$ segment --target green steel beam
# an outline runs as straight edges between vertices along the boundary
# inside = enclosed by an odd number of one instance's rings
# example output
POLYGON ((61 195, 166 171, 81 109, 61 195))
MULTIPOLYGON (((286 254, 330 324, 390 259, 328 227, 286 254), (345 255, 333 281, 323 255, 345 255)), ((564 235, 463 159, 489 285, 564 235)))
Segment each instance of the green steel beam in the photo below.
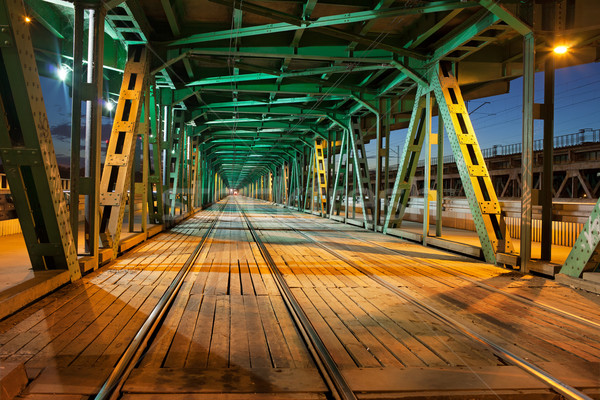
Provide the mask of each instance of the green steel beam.
POLYGON ((495 0, 480 0, 479 3, 499 18, 503 20, 520 34, 524 36, 533 32, 531 27, 522 21, 503 6, 499 2, 495 0))
MULTIPOLYGON (((222 48, 217 47, 201 48, 194 48, 186 53, 190 55, 230 57, 238 59, 243 58, 274 58, 281 59, 286 58, 303 60, 318 61, 362 63, 387 64, 393 60, 394 53, 385 50, 377 49, 357 50, 352 52, 348 51, 347 46, 303 46, 295 49, 290 47, 246 47, 242 46, 238 49, 222 48)), ((170 59, 164 63, 171 63, 170 59)))
MULTIPOLYGON (((252 81, 276 79, 279 78, 290 78, 336 73, 345 73, 378 70, 387 66, 385 65, 379 64, 377 65, 355 66, 354 65, 336 66, 308 69, 302 71, 282 73, 277 71, 273 71, 270 73, 260 73, 211 77, 189 83, 185 86, 202 86, 223 83, 228 83, 252 81)), ((392 65, 396 66, 400 64, 396 61, 392 61, 392 65)))
MULTIPOLYGON (((300 28, 307 29, 359 22, 382 18, 396 17, 405 15, 409 15, 440 12, 460 8, 476 7, 478 3, 459 1, 437 1, 432 2, 425 6, 408 7, 397 7, 388 9, 376 10, 372 10, 336 15, 324 16, 311 21, 303 21, 294 17, 299 24, 287 22, 283 22, 264 25, 246 27, 237 29, 197 34, 173 42, 168 46, 174 46, 191 45, 199 43, 221 40, 228 40, 233 37, 245 37, 282 32, 293 31, 300 28)), ((284 13, 279 13, 278 18, 280 20, 284 13)), ((245 2, 247 7, 249 3, 245 2)))
MULTIPOLYGON (((288 94, 325 96, 348 97, 352 95, 354 91, 338 87, 327 87, 321 84, 307 83, 294 83, 278 85, 274 83, 254 84, 237 84, 236 91, 240 93, 275 93, 288 94)), ((232 88, 230 84, 215 84, 208 87, 190 87, 183 89, 175 89, 172 104, 177 104, 184 101, 198 93, 209 92, 231 92, 232 88)))

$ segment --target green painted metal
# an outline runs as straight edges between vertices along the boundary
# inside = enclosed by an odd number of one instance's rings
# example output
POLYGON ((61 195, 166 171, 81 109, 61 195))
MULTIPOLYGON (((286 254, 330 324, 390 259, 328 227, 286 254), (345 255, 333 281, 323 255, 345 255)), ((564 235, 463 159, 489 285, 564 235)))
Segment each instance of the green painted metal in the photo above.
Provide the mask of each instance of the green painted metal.
POLYGON ((369 224, 373 222, 374 214, 374 194, 368 164, 364 136, 357 118, 352 118, 349 133, 349 142, 352 153, 354 166, 353 174, 357 182, 357 186, 359 191, 359 195, 362 201, 364 227, 367 228, 369 224))
POLYGON ((346 178, 349 160, 347 153, 348 130, 347 130, 342 133, 342 137, 338 161, 333 185, 332 198, 329 215, 330 219, 334 215, 340 215, 341 209, 341 204, 344 197, 344 188, 343 184, 346 178))
POLYGON ((151 147, 152 161, 149 172, 148 181, 149 186, 148 190, 149 218, 150 222, 154 224, 163 224, 164 220, 163 187, 164 186, 163 179, 162 157, 161 146, 162 141, 160 137, 162 130, 161 108, 156 102, 156 88, 152 86, 148 89, 150 125, 149 146, 151 147))
POLYGON ((480 0, 479 3, 484 7, 511 26, 519 33, 524 36, 532 33, 532 27, 531 27, 507 10, 503 5, 498 3, 498 1, 490 0, 480 0))
POLYGON ((597 271, 600 261, 600 199, 596 204, 568 256, 560 271, 561 274, 565 274, 576 278, 581 277, 582 273, 586 271, 597 271))
POLYGON ((407 207, 413 181, 424 140, 424 123, 425 95, 429 90, 420 86, 417 91, 407 135, 401 155, 398 172, 395 180, 388 211, 383 228, 383 232, 387 233, 388 229, 400 227, 404 213, 407 207))
MULTIPOLYGON (((294 17, 299 24, 286 22, 240 28, 231 30, 220 31, 193 35, 187 38, 177 40, 169 45, 174 46, 191 45, 199 43, 223 40, 228 40, 232 37, 244 37, 290 31, 294 31, 300 28, 305 29, 359 22, 382 18, 395 17, 405 15, 440 12, 461 8, 472 7, 476 5, 470 2, 456 1, 438 1, 425 6, 419 6, 407 8, 401 7, 386 9, 373 10, 336 15, 324 16, 311 21, 303 21, 294 17)), ((283 13, 277 13, 278 18, 283 18, 283 13)))
POLYGON ((176 216, 177 204, 182 203, 183 197, 182 183, 183 158, 185 150, 186 134, 186 128, 184 122, 184 116, 182 111, 178 110, 175 114, 173 119, 172 138, 173 143, 171 149, 168 167, 169 190, 169 210, 168 214, 172 218, 176 216))
POLYGON ((41 89, 29 28, 23 19, 25 11, 21 0, 5 0, 0 5, 0 25, 3 29, 0 50, 2 61, 0 65, 0 107, 3 111, 0 115, 0 154, 15 203, 15 206, 31 262, 34 270, 57 269, 68 270, 72 281, 78 279, 81 275, 73 242, 73 235, 69 221, 69 214, 61 185, 60 177, 41 89))

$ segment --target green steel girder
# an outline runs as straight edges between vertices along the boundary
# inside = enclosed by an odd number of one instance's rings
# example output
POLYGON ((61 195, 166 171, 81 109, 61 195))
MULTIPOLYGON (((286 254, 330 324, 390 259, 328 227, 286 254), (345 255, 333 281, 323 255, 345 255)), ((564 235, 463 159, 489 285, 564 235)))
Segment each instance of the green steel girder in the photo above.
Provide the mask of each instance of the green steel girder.
POLYGON ((359 64, 363 63, 386 64, 390 63, 394 58, 394 53, 386 50, 376 49, 348 51, 347 46, 305 46, 294 48, 288 46, 284 47, 271 46, 267 47, 249 47, 241 46, 237 49, 223 48, 218 47, 194 48, 172 59, 173 61, 167 60, 163 66, 167 66, 182 59, 186 56, 211 56, 232 57, 236 59, 243 58, 273 58, 282 59, 286 58, 302 60, 336 62, 341 63, 346 62, 359 64))
MULTIPOLYGON (((462 8, 472 7, 477 5, 477 3, 468 2, 458 1, 439 1, 430 3, 426 6, 406 7, 398 7, 386 9, 372 10, 336 15, 325 16, 309 21, 303 21, 293 17, 299 24, 287 22, 276 23, 264 25, 246 27, 237 29, 220 31, 193 35, 189 37, 172 42, 169 46, 188 46, 199 43, 223 40, 228 40, 232 37, 244 37, 290 31, 294 31, 300 28, 307 29, 359 22, 382 18, 395 17, 414 14, 432 13, 462 8)), ((284 18, 283 13, 278 13, 277 20, 284 18)), ((419 53, 413 52, 414 56, 419 53)))
POLYGON ((218 119, 210 120, 203 122, 203 125, 224 125, 235 124, 235 126, 240 126, 244 127, 249 126, 253 126, 252 123, 256 123, 260 127, 283 127, 276 123, 272 124, 270 123, 274 122, 283 121, 288 121, 288 125, 291 127, 298 125, 300 129, 305 129, 306 125, 300 125, 294 121, 300 120, 291 116, 276 116, 278 117, 255 118, 248 117, 242 118, 218 119))
MULTIPOLYGON (((281 94, 306 95, 336 96, 349 97, 353 95, 356 91, 338 87, 327 87, 321 84, 309 83, 291 83, 279 85, 272 83, 259 84, 253 83, 245 83, 236 85, 236 91, 240 93, 270 93, 275 92, 281 94)), ((176 89, 173 103, 176 104, 190 97, 196 93, 211 92, 230 92, 233 87, 229 84, 215 84, 208 87, 191 87, 184 89, 176 89)))
POLYGON ((202 107, 194 110, 189 118, 190 121, 211 114, 250 114, 273 115, 284 115, 298 117, 314 118, 332 116, 338 119, 344 118, 346 113, 341 113, 334 110, 295 106, 280 106, 258 105, 242 107, 237 106, 223 107, 216 109, 213 107, 202 107))
POLYGON ((596 271, 600 263, 600 200, 598 200, 568 256, 559 273, 578 278, 579 278, 584 271, 596 271))
MULTIPOLYGON (((378 64, 379 65, 353 66, 355 65, 339 66, 335 66, 320 68, 309 69, 297 72, 289 72, 283 73, 276 71, 269 73, 259 73, 236 75, 222 76, 206 78, 188 83, 186 86, 204 86, 222 83, 230 83, 268 80, 280 78, 282 79, 336 73, 345 73, 367 71, 377 70, 386 66, 378 64)), ((392 61, 393 64, 396 68, 397 61, 392 61)))
POLYGON ((0 73, 0 153, 11 190, 29 256, 34 270, 57 269, 69 270, 71 281, 81 277, 65 198, 62 190, 59 172, 40 84, 29 27, 23 19, 25 12, 22 0, 5 0, 0 5, 0 26, 2 26, 2 36, 0 73))
POLYGON ((200 109, 205 110, 209 109, 213 110, 223 108, 229 108, 236 107, 241 110, 246 107, 252 107, 252 106, 269 108, 275 105, 289 104, 308 103, 318 102, 321 103, 324 101, 331 102, 344 100, 346 97, 329 96, 325 99, 321 96, 306 96, 302 97, 284 98, 260 101, 258 100, 247 101, 227 102, 212 103, 206 106, 201 106, 200 109))
MULTIPOLYGON (((288 122, 272 121, 265 121, 261 122, 253 121, 245 121, 243 120, 239 121, 232 120, 223 124, 234 132, 238 129, 256 128, 259 129, 281 129, 286 132, 318 130, 317 126, 297 123, 293 121, 288 122)), ((219 125, 219 121, 215 121, 214 126, 219 125)))

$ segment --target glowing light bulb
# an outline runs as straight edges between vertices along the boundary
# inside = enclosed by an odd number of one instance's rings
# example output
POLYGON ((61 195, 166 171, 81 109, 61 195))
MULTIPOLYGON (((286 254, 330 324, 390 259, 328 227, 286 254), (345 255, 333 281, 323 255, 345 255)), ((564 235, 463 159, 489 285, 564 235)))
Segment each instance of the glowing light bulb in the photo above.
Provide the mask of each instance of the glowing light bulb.
POLYGON ((563 54, 567 53, 568 49, 568 47, 564 45, 558 45, 560 46, 556 46, 553 50, 556 54, 563 54))
POLYGON ((60 66, 58 70, 58 77, 61 81, 65 81, 67 77, 69 72, 68 68, 64 66, 60 66))
POLYGON ((110 100, 105 102, 105 107, 109 112, 114 110, 114 105, 110 100))
POLYGON ((27 23, 31 23, 32 21, 32 20, 29 16, 25 16, 24 19, 25 22, 27 23))

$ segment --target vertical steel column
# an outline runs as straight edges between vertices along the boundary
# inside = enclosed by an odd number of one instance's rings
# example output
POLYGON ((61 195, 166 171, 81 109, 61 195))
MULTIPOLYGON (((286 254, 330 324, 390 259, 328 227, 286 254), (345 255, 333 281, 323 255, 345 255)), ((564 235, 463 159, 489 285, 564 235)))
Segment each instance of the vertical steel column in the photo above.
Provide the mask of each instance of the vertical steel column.
POLYGON ((83 66, 84 22, 84 8, 79 2, 75 2, 74 7, 73 48, 72 94, 71 135, 70 185, 70 191, 69 198, 71 229, 73 233, 73 240, 75 251, 78 252, 79 215, 79 201, 80 185, 81 163, 81 113, 82 109, 81 105, 82 97, 81 93, 82 85, 83 66))
POLYGON ((382 223, 381 219, 382 219, 381 199, 383 199, 383 219, 387 215, 389 204, 389 163, 390 125, 391 103, 391 99, 381 99, 379 108, 380 112, 380 117, 379 121, 380 125, 379 132, 380 133, 378 143, 378 172, 381 174, 377 180, 378 184, 377 192, 378 196, 377 204, 378 208, 377 217, 377 226, 382 223))
POLYGON ((443 195, 443 190, 444 150, 444 126, 443 119, 438 110, 438 121, 437 144, 438 148, 437 155, 437 166, 436 173, 437 171, 436 184, 436 236, 440 237, 442 234, 442 217, 443 195))
POLYGON ((163 200, 163 183, 162 156, 161 145, 163 133, 161 119, 160 105, 157 104, 156 100, 157 92, 154 83, 148 90, 150 117, 149 145, 152 145, 152 162, 150 166, 148 181, 148 197, 150 222, 154 224, 163 224, 164 207, 163 200))
MULTIPOLYGON (((544 108, 543 119, 544 130, 543 143, 543 165, 541 195, 542 216, 541 229, 541 260, 550 261, 552 250, 552 215, 553 199, 554 195, 553 190, 553 158, 554 136, 554 109, 555 87, 555 59, 550 51, 546 57, 544 65, 544 108)), ((545 31, 552 32, 555 28, 555 4, 547 3, 542 5, 543 9, 542 22, 542 26, 545 31)), ((548 39, 548 47, 552 46, 553 34, 548 39)))
POLYGON ((432 120, 432 104, 431 91, 426 92, 425 121, 425 133, 424 131, 425 151, 424 176, 423 187, 424 192, 423 195, 423 231, 422 244, 427 246, 427 238, 429 234, 429 229, 430 201, 432 198, 431 193, 431 152, 432 142, 437 141, 437 139, 432 132, 431 126, 432 120))
POLYGON ((334 181, 333 186, 329 217, 331 218, 334 215, 340 215, 342 202, 344 197, 344 185, 347 174, 348 162, 344 163, 344 155, 348 160, 347 149, 348 130, 344 130, 341 137, 339 158, 337 164, 337 168, 333 177, 334 181))
POLYGON ((382 232, 386 233, 389 228, 397 228, 401 225, 404 213, 408 204, 412 184, 422 149, 425 136, 424 132, 425 122, 425 113, 424 111, 426 106, 425 91, 429 89, 420 85, 417 90, 408 130, 400 160, 388 211, 382 232))
POLYGON ((84 178, 80 179, 80 192, 86 195, 85 209, 86 227, 85 237, 86 249, 90 256, 97 259, 99 252, 99 234, 100 230, 99 215, 99 207, 100 201, 99 194, 100 180, 101 136, 103 68, 104 42, 104 22, 106 10, 103 5, 99 4, 88 10, 89 20, 87 77, 86 83, 81 87, 85 87, 85 96, 82 92, 82 100, 86 101, 85 167, 84 178))
MULTIPOLYGON (((350 141, 348 136, 347 136, 346 145, 346 162, 345 181, 344 183, 345 187, 345 191, 344 193, 345 197, 344 214, 345 222, 349 217, 349 196, 350 192, 349 188, 350 182, 350 175, 353 171, 352 170, 352 164, 350 161, 351 154, 350 151, 350 141)), ((350 135, 351 131, 350 126, 347 130, 347 135, 350 135)))
POLYGON ((520 242, 521 272, 525 273, 529 273, 529 262, 531 257, 532 221, 532 199, 531 195, 532 181, 533 135, 534 78, 535 68, 535 44, 533 32, 524 36, 523 55, 523 89, 522 152, 522 179, 521 214, 521 235, 520 242))

